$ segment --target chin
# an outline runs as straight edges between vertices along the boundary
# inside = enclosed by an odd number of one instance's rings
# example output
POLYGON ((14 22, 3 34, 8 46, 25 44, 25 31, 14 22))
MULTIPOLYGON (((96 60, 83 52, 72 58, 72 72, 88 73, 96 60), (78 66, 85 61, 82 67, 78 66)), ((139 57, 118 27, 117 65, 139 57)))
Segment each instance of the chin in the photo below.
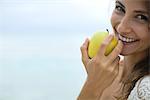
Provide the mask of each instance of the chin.
POLYGON ((120 55, 125 56, 131 55, 132 53, 128 51, 123 50, 120 54, 120 55))

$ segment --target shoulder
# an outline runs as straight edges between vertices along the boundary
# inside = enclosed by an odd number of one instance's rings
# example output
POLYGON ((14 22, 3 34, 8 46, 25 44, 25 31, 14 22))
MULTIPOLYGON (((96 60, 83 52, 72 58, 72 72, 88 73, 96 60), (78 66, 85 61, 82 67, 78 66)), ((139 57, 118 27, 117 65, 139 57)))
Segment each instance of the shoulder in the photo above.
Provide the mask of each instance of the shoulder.
POLYGON ((138 81, 133 89, 130 94, 128 98, 128 100, 150 100, 150 75, 148 75, 142 78, 138 81))

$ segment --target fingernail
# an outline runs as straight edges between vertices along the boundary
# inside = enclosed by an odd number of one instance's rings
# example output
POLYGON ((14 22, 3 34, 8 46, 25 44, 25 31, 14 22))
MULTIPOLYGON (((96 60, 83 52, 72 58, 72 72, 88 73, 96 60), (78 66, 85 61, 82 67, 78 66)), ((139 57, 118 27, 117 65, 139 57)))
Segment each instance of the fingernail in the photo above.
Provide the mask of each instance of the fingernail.
POLYGON ((113 39, 114 35, 110 34, 108 38, 109 41, 113 39))
POLYGON ((88 41, 90 39, 86 38, 85 41, 88 41))
POLYGON ((87 43, 89 40, 87 37, 84 42, 85 43, 87 43))

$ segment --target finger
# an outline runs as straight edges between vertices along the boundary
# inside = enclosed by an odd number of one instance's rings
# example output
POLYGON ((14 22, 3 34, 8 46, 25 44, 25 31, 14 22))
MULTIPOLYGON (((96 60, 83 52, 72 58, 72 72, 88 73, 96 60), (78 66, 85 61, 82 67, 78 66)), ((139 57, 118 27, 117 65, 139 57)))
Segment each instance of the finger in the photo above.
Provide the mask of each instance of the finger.
POLYGON ((124 67, 124 61, 120 56, 119 67, 119 74, 118 77, 119 75, 118 79, 120 83, 122 80, 124 67))
POLYGON ((116 75, 118 75, 119 71, 119 65, 120 57, 119 56, 113 61, 112 66, 109 67, 111 67, 111 71, 116 75))
POLYGON ((113 61, 118 57, 118 56, 121 52, 123 47, 123 43, 119 40, 117 45, 114 49, 108 56, 112 62, 113 61))
POLYGON ((80 48, 82 56, 82 61, 84 65, 86 65, 89 59, 88 52, 89 39, 87 38, 83 44, 80 48))
POLYGON ((113 38, 113 37, 112 33, 111 35, 109 35, 105 38, 100 47, 98 51, 98 54, 96 55, 101 56, 103 55, 104 56, 106 49, 107 45, 110 43, 113 38))

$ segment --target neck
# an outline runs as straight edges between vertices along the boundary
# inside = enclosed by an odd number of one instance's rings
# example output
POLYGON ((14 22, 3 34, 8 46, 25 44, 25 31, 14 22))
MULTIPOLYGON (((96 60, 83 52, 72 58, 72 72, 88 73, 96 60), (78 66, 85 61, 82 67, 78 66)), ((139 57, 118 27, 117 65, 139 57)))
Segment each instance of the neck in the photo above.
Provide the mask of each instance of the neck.
POLYGON ((145 51, 137 54, 126 56, 124 58, 124 69, 123 76, 128 76, 132 71, 135 65, 142 60, 147 56, 147 50, 145 51))

